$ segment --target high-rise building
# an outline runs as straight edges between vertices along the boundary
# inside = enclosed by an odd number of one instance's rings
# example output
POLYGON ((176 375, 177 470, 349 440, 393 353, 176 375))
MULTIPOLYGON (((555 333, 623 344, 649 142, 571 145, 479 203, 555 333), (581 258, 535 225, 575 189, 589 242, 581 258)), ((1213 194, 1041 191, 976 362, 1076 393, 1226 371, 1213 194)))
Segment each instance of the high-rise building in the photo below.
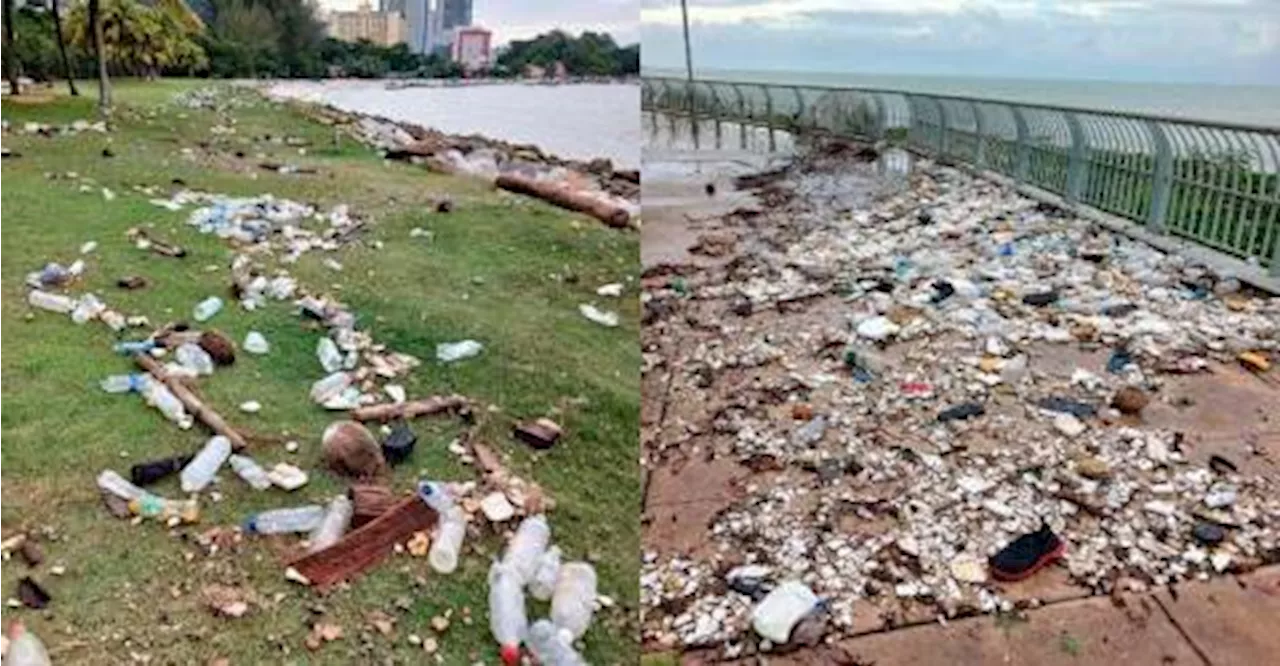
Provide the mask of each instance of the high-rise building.
POLYGON ((405 41, 405 22, 401 12, 373 12, 369 0, 363 0, 356 11, 332 11, 328 17, 328 31, 331 36, 346 41, 367 40, 377 44, 388 46, 405 41))
POLYGON ((490 66, 490 45, 492 33, 486 29, 475 26, 456 28, 454 34, 451 45, 451 56, 454 62, 458 63, 468 72, 480 70, 490 66))
POLYGON ((379 10, 382 12, 392 13, 397 12, 404 13, 406 8, 406 0, 379 0, 379 10))
POLYGON ((380 0, 385 8, 398 2, 402 4, 409 35, 408 44, 414 53, 434 53, 449 50, 456 29, 470 26, 473 15, 473 0, 380 0))
POLYGON ((411 52, 416 53, 429 53, 429 19, 431 12, 431 0, 400 0, 404 6, 404 16, 407 29, 407 43, 411 52))

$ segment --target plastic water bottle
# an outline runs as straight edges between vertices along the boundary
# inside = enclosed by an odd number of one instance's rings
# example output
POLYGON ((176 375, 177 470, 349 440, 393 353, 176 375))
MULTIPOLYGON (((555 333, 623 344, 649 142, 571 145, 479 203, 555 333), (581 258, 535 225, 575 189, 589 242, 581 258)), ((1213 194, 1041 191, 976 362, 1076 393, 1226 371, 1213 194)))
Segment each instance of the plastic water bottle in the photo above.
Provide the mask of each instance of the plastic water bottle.
POLYGON ((597 578, 595 570, 590 564, 583 562, 569 562, 561 567, 555 586, 551 602, 551 620, 559 627, 568 631, 574 639, 580 638, 590 625, 597 595, 597 578))
POLYGON ((38 637, 27 629, 22 621, 13 621, 8 630, 9 645, 4 660, 5 666, 51 666, 51 661, 47 650, 38 637))
POLYGON ((148 404, 155 407, 169 420, 175 422, 181 429, 189 429, 193 423, 193 418, 185 412, 185 408, 181 401, 161 382, 150 378, 145 377, 146 381, 141 391, 148 404))
POLYGON ((132 483, 113 470, 103 470, 97 478, 97 484, 100 490, 107 492, 119 498, 127 500, 137 499, 150 494, 146 491, 132 483))
POLYGON ((64 313, 70 313, 76 308, 77 304, 75 300, 69 297, 38 290, 34 290, 29 293, 28 300, 29 304, 38 308, 53 312, 64 313))
POLYGON ((231 454, 232 446, 229 439, 220 434, 209 439, 205 446, 185 468, 180 472, 181 487, 184 492, 189 493, 199 492, 209 484, 218 470, 231 454))
POLYGON ((324 519, 326 512, 325 507, 317 505, 306 505, 299 507, 270 510, 253 515, 244 524, 245 531, 249 533, 264 534, 271 534, 297 532, 310 532, 316 529, 324 519))
POLYGON ((563 632, 547 619, 542 619, 534 623, 529 629, 528 642, 529 650, 542 666, 587 666, 587 662, 573 647, 563 632))
POLYGON ((243 455, 231 454, 228 459, 230 465, 238 476, 256 490, 265 490, 272 485, 271 481, 265 470, 251 458, 243 455))
POLYGON ((71 314, 72 321, 77 324, 83 324, 98 317, 105 309, 105 305, 93 294, 85 294, 77 303, 71 314))
POLYGON ((520 578, 522 584, 530 580, 534 573, 540 557, 547 548, 550 537, 550 530, 545 516, 539 514, 524 519, 509 543, 504 562, 510 566, 520 578))
POLYGON ((451 506, 440 514, 440 519, 435 537, 431 544, 428 556, 428 562, 436 572, 446 574, 451 573, 456 569, 461 546, 466 533, 466 519, 461 507, 451 506))
POLYGON ((195 343, 187 342, 179 346, 175 353, 178 363, 191 369, 200 375, 210 375, 213 371, 213 360, 205 350, 195 343))
POLYGON ((455 503, 452 496, 442 483, 431 481, 421 481, 418 485, 418 495, 421 500, 442 516, 453 507, 455 503))
POLYGON ((520 644, 527 633, 528 625, 521 579, 518 573, 505 563, 494 562, 491 566, 488 578, 489 586, 489 599, 490 627, 493 636, 500 646, 501 657, 506 666, 513 666, 520 661, 520 644))
POLYGON ((344 495, 338 495, 330 503, 323 519, 310 534, 308 552, 315 552, 325 549, 338 542, 346 531, 352 518, 354 509, 352 501, 344 495))
POLYGON ((112 375, 103 380, 100 385, 105 392, 114 394, 140 391, 144 385, 144 379, 141 375, 135 374, 128 374, 126 375, 112 375))
POLYGON ((534 598, 543 601, 551 600, 556 584, 561 567, 562 552, 558 546, 550 546, 539 559, 533 578, 528 583, 529 591, 534 598))
POLYGON ((151 339, 136 341, 124 341, 116 343, 113 347, 114 351, 120 354, 129 355, 140 353, 148 353, 153 349, 157 347, 157 343, 151 339))
POLYGON ((317 357, 325 371, 329 373, 333 373, 342 369, 344 357, 333 340, 328 337, 322 337, 318 340, 316 351, 317 357))
POLYGON ((213 296, 202 301, 194 308, 193 317, 197 322, 204 322, 216 315, 223 308, 223 302, 221 298, 213 296))

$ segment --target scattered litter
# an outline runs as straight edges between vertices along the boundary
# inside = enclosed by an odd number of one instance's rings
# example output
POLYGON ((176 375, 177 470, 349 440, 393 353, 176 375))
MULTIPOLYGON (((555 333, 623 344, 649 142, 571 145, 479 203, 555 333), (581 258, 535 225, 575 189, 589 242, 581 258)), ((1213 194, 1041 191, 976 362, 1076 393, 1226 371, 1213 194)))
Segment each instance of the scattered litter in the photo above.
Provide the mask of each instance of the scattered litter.
POLYGON ((789 640, 794 627, 817 607, 819 600, 809 587, 798 581, 789 580, 780 584, 761 601, 752 612, 752 626, 759 635, 779 645, 786 644, 789 640))
POLYGON ((480 508, 488 520, 493 523, 502 523, 514 517, 516 511, 503 492, 493 492, 483 498, 480 504, 480 508))
POLYGON ((44 609, 52 600, 51 595, 41 586, 36 581, 29 577, 22 577, 19 581, 17 589, 17 596, 24 606, 35 609, 44 609))
POLYGON ((399 465, 408 459, 412 453, 416 444, 417 436, 407 423, 400 421, 394 426, 382 444, 382 450, 385 460, 392 465, 399 465))
POLYGON ((282 462, 276 464, 268 473, 268 477, 274 485, 288 491, 292 491, 302 487, 308 482, 308 475, 298 467, 282 462))
POLYGON ((604 297, 621 297, 624 287, 622 283, 610 283, 599 287, 596 291, 597 294, 604 297))
POLYGON ((617 313, 599 310, 595 306, 587 304, 579 304, 579 310, 582 315, 593 322, 608 327, 616 327, 619 323, 619 318, 617 313))
POLYGON ((337 472, 355 478, 364 478, 373 476, 381 472, 386 466, 381 447, 366 427, 356 421, 339 421, 328 425, 322 436, 322 450, 326 465, 337 472))
POLYGON ((1062 557, 1067 549, 1065 543, 1045 525, 1035 532, 1021 536, 992 556, 990 564, 992 576, 1000 581, 1018 581, 1029 577, 1045 566, 1062 557))
POLYGON ((249 413, 258 413, 262 407, 260 402, 251 400, 251 401, 242 402, 239 406, 239 408, 242 412, 249 413))
POLYGON ((98 246, 97 241, 87 241, 80 246, 79 250, 80 254, 88 254, 93 252, 98 246))
POLYGON ((270 349, 269 343, 263 335, 256 331, 250 331, 246 336, 242 347, 248 352, 259 355, 264 355, 269 353, 270 349))
POLYGON ((463 340, 463 341, 451 343, 441 343, 437 345, 436 354, 438 360, 445 363, 453 362, 477 356, 483 350, 483 345, 475 340, 463 340))
POLYGON ((196 321, 201 322, 207 321, 219 312, 223 306, 223 302, 221 298, 214 296, 201 301, 193 310, 193 317, 196 321))
POLYGON ((552 447, 558 440, 562 434, 562 430, 558 424, 548 418, 541 418, 531 423, 519 423, 513 428, 513 433, 516 438, 537 449, 547 449, 552 447))

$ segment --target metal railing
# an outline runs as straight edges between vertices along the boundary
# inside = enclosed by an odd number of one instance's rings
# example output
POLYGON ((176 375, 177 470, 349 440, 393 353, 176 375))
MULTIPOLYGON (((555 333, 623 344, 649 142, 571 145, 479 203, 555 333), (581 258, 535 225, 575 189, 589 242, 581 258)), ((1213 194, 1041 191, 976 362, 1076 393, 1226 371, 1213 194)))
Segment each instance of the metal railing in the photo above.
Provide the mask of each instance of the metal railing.
POLYGON ((647 111, 684 116, 695 123, 714 122, 716 140, 721 140, 720 123, 737 124, 744 149, 748 126, 767 128, 771 149, 775 132, 822 133, 867 140, 887 140, 914 152, 995 172, 1058 195, 1069 204, 1089 207, 1138 223, 1151 230, 1176 235, 1269 269, 1270 276, 1280 276, 1280 127, 1204 122, 1168 117, 869 88, 844 88, 644 77, 641 106, 647 111))

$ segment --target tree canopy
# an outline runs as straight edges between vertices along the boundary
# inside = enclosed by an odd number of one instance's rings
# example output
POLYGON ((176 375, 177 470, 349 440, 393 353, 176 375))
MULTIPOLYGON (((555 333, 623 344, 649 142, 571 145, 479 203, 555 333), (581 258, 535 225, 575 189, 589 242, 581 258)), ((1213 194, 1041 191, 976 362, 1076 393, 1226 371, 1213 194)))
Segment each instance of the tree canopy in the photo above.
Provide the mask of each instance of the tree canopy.
MULTIPOLYGON (((100 13, 104 38, 104 54, 110 66, 119 71, 134 74, 156 75, 164 71, 184 71, 190 73, 206 70, 209 61, 197 38, 203 26, 197 17, 179 0, 161 0, 154 5, 146 5, 136 0, 100 0, 100 13)), ((69 40, 83 51, 90 51, 92 38, 85 3, 77 3, 69 13, 65 26, 69 40)))

